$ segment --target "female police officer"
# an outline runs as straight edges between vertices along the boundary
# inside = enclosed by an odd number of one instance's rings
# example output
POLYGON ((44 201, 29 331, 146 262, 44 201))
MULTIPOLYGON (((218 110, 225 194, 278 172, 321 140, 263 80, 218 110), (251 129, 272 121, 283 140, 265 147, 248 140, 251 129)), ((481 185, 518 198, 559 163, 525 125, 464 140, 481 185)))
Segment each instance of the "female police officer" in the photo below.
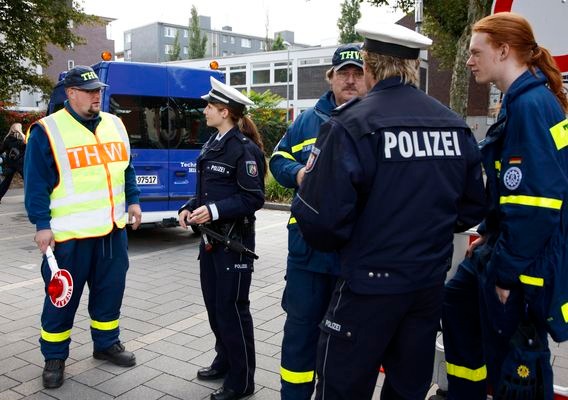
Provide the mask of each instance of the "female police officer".
POLYGON ((232 243, 239 243, 254 251, 254 214, 264 203, 264 177, 266 168, 262 142, 255 124, 245 114, 246 106, 254 104, 245 95, 211 77, 211 92, 201 97, 209 102, 204 112, 208 125, 218 130, 204 146, 197 160, 197 195, 181 208, 179 214, 180 225, 185 228, 189 224, 202 225, 203 239, 200 246, 200 275, 202 291, 211 328, 216 338, 215 349, 217 354, 211 365, 198 371, 197 377, 205 381, 225 377, 223 386, 211 395, 212 400, 233 400, 252 394, 254 390, 255 355, 252 318, 249 309, 249 292, 253 262, 249 254, 227 247, 220 237, 230 238, 232 243))

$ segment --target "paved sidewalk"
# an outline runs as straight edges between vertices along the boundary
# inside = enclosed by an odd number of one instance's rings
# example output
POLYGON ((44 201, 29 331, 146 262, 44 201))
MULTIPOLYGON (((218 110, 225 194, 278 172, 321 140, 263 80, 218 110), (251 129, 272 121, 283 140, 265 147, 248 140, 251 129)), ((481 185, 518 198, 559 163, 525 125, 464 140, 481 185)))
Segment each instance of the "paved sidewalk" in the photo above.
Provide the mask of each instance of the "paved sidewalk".
MULTIPOLYGON (((43 359, 38 347, 39 321, 43 298, 43 284, 38 272, 40 255, 33 241, 34 230, 24 212, 21 190, 10 190, 0 206, 0 246, 2 258, 0 264, 0 400, 13 399, 189 399, 193 400, 208 399, 211 392, 220 385, 220 381, 209 383, 195 379, 197 368, 209 365, 214 355, 213 349, 214 339, 209 327, 200 291, 197 262, 197 238, 178 228, 159 229, 134 232, 129 236, 131 261, 121 318, 121 337, 129 350, 135 351, 138 363, 134 368, 121 368, 93 359, 85 296, 79 309, 73 330, 70 357, 67 362, 65 383, 60 389, 44 390, 41 383, 43 359)), ((250 296, 254 322, 257 360, 256 391, 251 400, 279 399, 279 364, 283 325, 285 317, 280 305, 284 281, 287 235, 285 227, 288 213, 280 210, 260 210, 257 215, 257 252, 261 257, 256 264, 250 296)), ((555 345, 557 381, 568 387, 568 348, 555 345)))

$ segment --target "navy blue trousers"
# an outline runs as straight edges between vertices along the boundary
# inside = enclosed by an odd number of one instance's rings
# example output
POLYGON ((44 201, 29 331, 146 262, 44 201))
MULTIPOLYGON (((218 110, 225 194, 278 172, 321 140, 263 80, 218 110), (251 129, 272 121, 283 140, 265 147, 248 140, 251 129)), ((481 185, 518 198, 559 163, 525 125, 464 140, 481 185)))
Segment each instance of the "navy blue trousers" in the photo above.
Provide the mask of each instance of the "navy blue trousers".
POLYGON ((443 282, 429 288, 407 293, 383 295, 364 295, 353 293, 345 281, 339 279, 327 312, 321 325, 322 331, 318 345, 316 400, 371 400, 378 376, 378 369, 382 365, 385 371, 385 379, 381 394, 381 400, 424 400, 431 383, 435 349, 435 341, 441 315, 443 282))
MULTIPOLYGON (((125 285, 126 273, 129 267, 127 248, 127 235, 125 229, 115 229, 109 234, 103 237, 68 241, 55 244, 54 254, 60 269, 67 269, 73 278, 74 289, 70 301, 62 308, 56 308, 46 294, 41 320, 42 330, 40 346, 45 359, 67 359, 69 354, 70 334, 85 283, 89 286, 88 312, 91 318, 91 334, 95 351, 107 349, 119 340, 119 331, 118 322, 125 285)), ((51 272, 44 256, 41 271, 46 287, 51 278, 51 272)))
MULTIPOLYGON (((460 265, 455 275, 446 285, 444 293, 443 314, 442 320, 445 356, 448 370, 448 400, 485 400, 490 389, 497 390, 502 387, 504 374, 514 375, 519 365, 513 365, 514 361, 509 358, 511 339, 524 315, 524 303, 522 288, 513 289, 506 304, 500 302, 495 292, 494 283, 460 265)), ((545 389, 544 397, 534 398, 551 400, 553 396, 552 383, 552 371, 549 359, 541 365, 545 389)), ((544 327, 537 327, 538 337, 545 347, 544 358, 549 358, 547 335, 544 327)), ((530 373, 534 373, 532 366, 530 373)))
MULTIPOLYGON (((249 294, 252 272, 252 261, 232 251, 227 251, 222 245, 214 245, 213 252, 206 252, 202 241, 200 248, 200 278, 202 291, 210 325, 216 339, 215 346, 216 356, 211 365, 214 369, 227 372, 224 383, 225 387, 233 390, 238 393, 250 392, 254 388, 255 354, 253 322, 249 307, 249 294)), ((249 249, 254 249, 254 242, 248 241, 244 243, 249 249)))
POLYGON ((286 285, 282 300, 282 307, 287 313, 282 344, 281 367, 281 400, 310 400, 314 390, 317 344, 320 332, 319 326, 326 311, 337 280, 337 276, 328 274, 309 271, 288 266, 286 277, 286 285))

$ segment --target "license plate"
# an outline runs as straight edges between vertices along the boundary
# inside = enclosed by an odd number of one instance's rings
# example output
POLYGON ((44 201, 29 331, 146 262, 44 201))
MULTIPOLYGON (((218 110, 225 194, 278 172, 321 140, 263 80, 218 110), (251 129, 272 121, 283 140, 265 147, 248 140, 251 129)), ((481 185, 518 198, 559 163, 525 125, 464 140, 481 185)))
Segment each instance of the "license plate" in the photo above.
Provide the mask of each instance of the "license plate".
POLYGON ((158 184, 158 176, 156 175, 138 175, 136 176, 137 184, 140 185, 147 185, 158 184))

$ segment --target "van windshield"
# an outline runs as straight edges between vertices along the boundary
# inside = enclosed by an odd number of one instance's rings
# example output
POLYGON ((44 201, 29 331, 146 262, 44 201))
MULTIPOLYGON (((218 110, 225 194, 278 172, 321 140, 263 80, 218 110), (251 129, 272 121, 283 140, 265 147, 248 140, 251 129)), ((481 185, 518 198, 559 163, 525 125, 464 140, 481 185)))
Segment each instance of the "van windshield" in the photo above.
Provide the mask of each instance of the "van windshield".
POLYGON ((207 103, 201 99, 193 99, 166 97, 120 95, 111 95, 110 100, 110 112, 118 116, 123 122, 129 135, 131 148, 136 149, 200 149, 214 131, 206 125, 203 110, 207 103))

